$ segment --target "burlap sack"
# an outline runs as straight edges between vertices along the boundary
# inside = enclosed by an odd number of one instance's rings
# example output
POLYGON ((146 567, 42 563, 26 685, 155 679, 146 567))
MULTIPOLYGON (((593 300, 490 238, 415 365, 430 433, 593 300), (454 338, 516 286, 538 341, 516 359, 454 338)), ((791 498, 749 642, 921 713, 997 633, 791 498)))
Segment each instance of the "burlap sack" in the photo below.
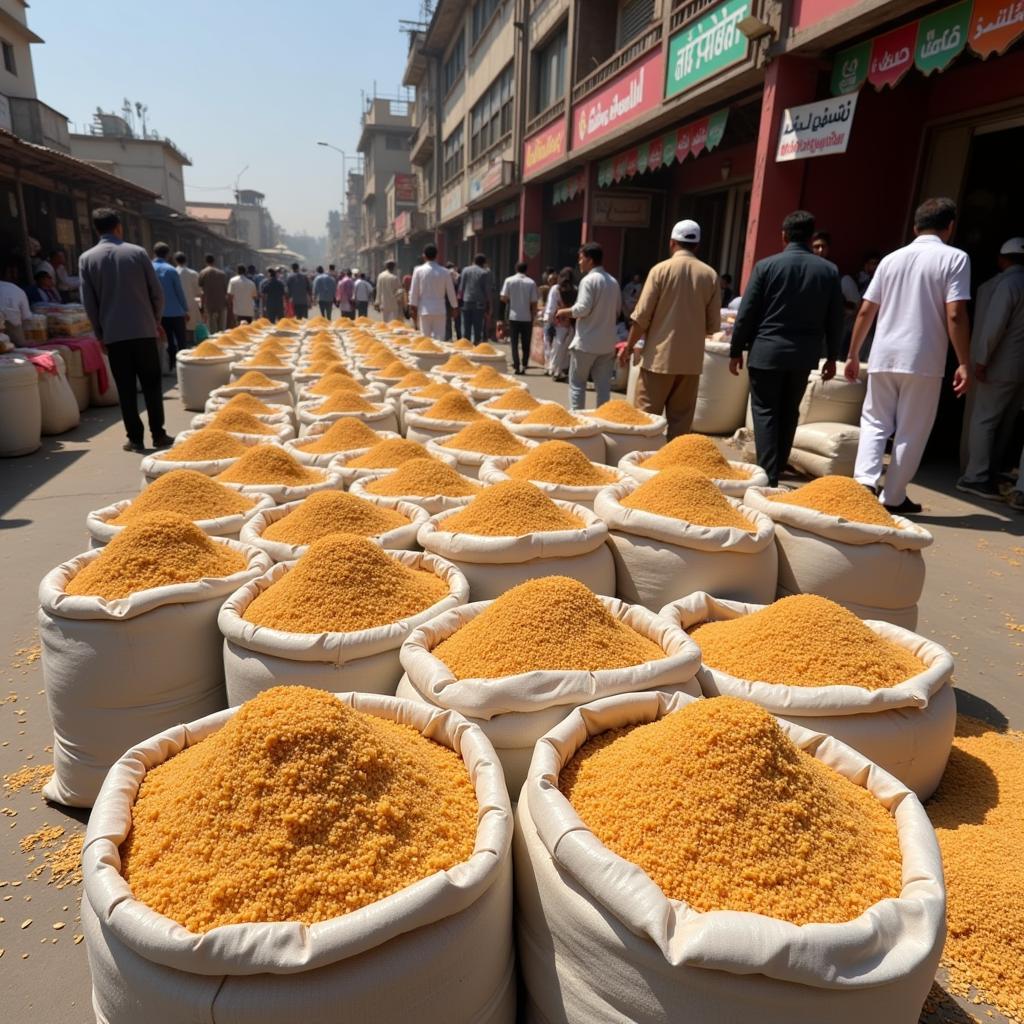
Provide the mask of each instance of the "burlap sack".
POLYGON ((728 527, 705 527, 623 506, 621 500, 641 485, 633 479, 599 491, 593 509, 608 527, 615 557, 618 598, 654 610, 697 589, 722 597, 764 603, 773 599, 778 580, 774 525, 770 519, 730 497, 725 499, 756 525, 755 533, 728 527))
POLYGON ((223 661, 228 703, 233 707, 284 681, 336 692, 349 690, 393 695, 402 673, 398 649, 413 629, 436 615, 466 603, 470 589, 462 572, 442 559, 418 552, 388 551, 391 556, 406 566, 431 570, 447 582, 451 593, 426 610, 377 628, 348 632, 297 634, 254 625, 241 617, 254 599, 294 567, 294 562, 276 563, 261 576, 232 593, 224 603, 217 622, 224 637, 223 661))
POLYGON ((93 983, 93 1007, 98 1024, 172 1024, 216 1020, 225 1024, 335 1024, 339 1021, 405 1021, 414 1006, 416 1022, 474 1021, 483 1024, 514 1024, 516 999, 512 926, 511 857, 512 810, 491 747, 481 732, 457 716, 377 695, 345 693, 338 698, 366 713, 406 724, 461 754, 476 788, 480 811, 474 852, 466 862, 428 877, 383 900, 343 916, 309 926, 296 922, 229 925, 196 935, 134 899, 120 872, 119 848, 131 826, 133 804, 145 773, 220 728, 234 711, 222 712, 142 741, 116 765, 93 812, 84 843, 82 916, 93 983))
MULTIPOLYGON (((551 483, 545 481, 531 480, 530 482, 552 499, 573 504, 578 504, 592 511, 597 494, 608 484, 602 484, 591 486, 577 486, 551 483)), ((506 470, 522 456, 511 457, 489 457, 481 467, 479 479, 482 483, 490 485, 511 479, 506 470)), ((628 478, 617 468, 607 466, 600 461, 596 461, 592 464, 605 471, 614 474, 619 482, 628 478)))
POLYGON ((780 721, 781 727, 798 746, 876 796, 895 818, 903 860, 903 886, 899 898, 880 901, 849 923, 797 925, 755 914, 727 911, 700 912, 667 897, 643 870, 611 852, 587 827, 556 785, 561 769, 587 739, 609 729, 654 721, 693 700, 685 694, 637 693, 611 697, 577 709, 538 743, 519 804, 514 842, 518 955, 528 1001, 521 1018, 533 1024, 628 1020, 634 1024, 730 1024, 806 1022, 916 1024, 939 961, 945 935, 945 894, 940 851, 929 820, 917 798, 894 778, 836 739, 780 721))
MULTIPOLYGON (((742 498, 750 486, 767 486, 768 478, 763 469, 755 464, 739 461, 727 460, 732 467, 740 472, 748 474, 747 478, 742 480, 722 479, 712 479, 713 483, 725 494, 731 497, 742 498)), ((641 464, 656 453, 655 451, 635 451, 629 453, 620 460, 618 468, 626 474, 641 483, 653 477, 659 471, 644 468, 641 464)))
MULTIPOLYGON (((924 802, 934 793, 945 769, 955 731, 956 705, 951 678, 954 666, 952 657, 940 645, 887 622, 871 621, 864 623, 882 638, 909 650, 927 666, 921 673, 893 687, 871 691, 855 684, 832 686, 786 686, 738 678, 704 664, 697 676, 706 697, 726 695, 748 699, 794 724, 836 737, 900 780, 924 802)), ((703 593, 694 593, 663 608, 659 613, 689 632, 706 622, 733 619, 759 610, 765 606, 720 600, 703 593)))

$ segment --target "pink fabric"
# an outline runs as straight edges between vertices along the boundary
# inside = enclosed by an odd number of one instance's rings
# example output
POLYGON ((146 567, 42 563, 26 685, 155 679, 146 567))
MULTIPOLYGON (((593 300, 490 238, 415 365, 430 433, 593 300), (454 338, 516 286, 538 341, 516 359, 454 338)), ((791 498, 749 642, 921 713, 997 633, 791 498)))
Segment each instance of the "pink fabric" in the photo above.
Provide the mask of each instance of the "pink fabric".
POLYGON ((59 346, 79 351, 81 354, 84 373, 97 373, 97 385, 100 393, 105 393, 109 385, 109 379, 103 355, 103 347, 96 337, 84 336, 72 338, 54 338, 37 347, 43 348, 59 346))
POLYGON ((56 361, 52 355, 41 353, 22 353, 33 363, 38 370, 56 375, 58 372, 56 361))

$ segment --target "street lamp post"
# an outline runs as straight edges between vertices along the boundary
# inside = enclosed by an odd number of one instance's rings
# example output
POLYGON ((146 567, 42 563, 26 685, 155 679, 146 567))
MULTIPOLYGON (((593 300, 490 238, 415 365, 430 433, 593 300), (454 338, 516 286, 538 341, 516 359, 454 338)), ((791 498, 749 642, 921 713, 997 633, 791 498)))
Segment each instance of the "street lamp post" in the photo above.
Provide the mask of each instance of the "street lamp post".
POLYGON ((352 156, 348 154, 342 149, 324 141, 317 141, 318 146, 330 149, 340 154, 343 161, 343 184, 347 189, 347 161, 352 160, 358 164, 359 156, 352 156))

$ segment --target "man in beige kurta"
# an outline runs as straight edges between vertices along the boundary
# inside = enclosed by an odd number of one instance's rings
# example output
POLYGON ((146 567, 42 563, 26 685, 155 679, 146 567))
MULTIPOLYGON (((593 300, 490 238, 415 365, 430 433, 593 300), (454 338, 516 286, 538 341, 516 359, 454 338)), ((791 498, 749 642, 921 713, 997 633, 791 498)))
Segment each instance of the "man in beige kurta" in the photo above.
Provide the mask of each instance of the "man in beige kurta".
POLYGON ((631 317, 632 323, 622 359, 627 362, 641 337, 645 339, 635 400, 638 409, 654 414, 664 414, 668 420, 668 440, 690 431, 693 421, 703 360, 705 337, 720 329, 721 292, 717 272, 697 258, 696 253, 700 240, 700 226, 692 220, 682 220, 673 227, 670 243, 671 256, 654 267, 648 275, 631 317))
POLYGON ((376 286, 375 308, 381 313, 382 319, 386 322, 404 319, 399 298, 399 293, 401 289, 401 282, 395 271, 396 265, 394 261, 388 260, 385 265, 385 269, 378 275, 376 286))

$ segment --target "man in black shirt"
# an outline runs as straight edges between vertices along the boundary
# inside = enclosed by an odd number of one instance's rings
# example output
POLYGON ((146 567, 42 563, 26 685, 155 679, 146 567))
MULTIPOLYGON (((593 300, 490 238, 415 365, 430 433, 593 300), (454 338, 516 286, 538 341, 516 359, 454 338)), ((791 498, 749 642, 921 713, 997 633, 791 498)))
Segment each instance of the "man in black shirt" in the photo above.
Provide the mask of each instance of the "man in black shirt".
POLYGON ((267 275, 260 287, 261 298, 264 316, 274 322, 284 316, 284 303, 286 290, 284 282, 280 280, 276 268, 268 268, 267 275))
POLYGON ((765 470, 771 486, 776 486, 789 458, 798 421, 799 409, 810 371, 817 366, 824 337, 827 357, 821 372, 824 381, 833 378, 843 332, 843 303, 838 272, 833 264, 814 255, 808 245, 816 227, 813 215, 803 210, 788 214, 783 223, 784 251, 757 262, 742 298, 731 341, 730 371, 736 376, 743 367, 743 353, 749 350, 748 367, 758 465, 765 470))

